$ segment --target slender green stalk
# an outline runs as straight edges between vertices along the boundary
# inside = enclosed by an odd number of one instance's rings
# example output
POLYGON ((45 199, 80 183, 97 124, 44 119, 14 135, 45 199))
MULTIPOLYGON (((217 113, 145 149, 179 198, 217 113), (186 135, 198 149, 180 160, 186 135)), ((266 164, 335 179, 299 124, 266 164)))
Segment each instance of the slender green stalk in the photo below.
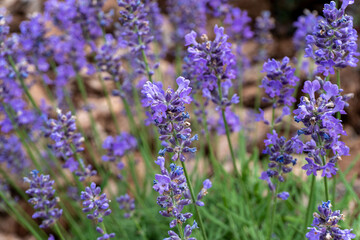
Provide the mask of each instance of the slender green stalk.
POLYGON ((186 240, 185 239, 183 231, 182 226, 181 224, 177 224, 178 230, 180 235, 180 239, 182 240, 186 240))
POLYGON ((101 76, 99 72, 98 74, 98 77, 102 87, 102 89, 104 93, 107 103, 110 113, 112 119, 117 133, 118 135, 120 132, 120 128, 117 120, 116 117, 111 101, 108 90, 107 89, 104 80, 101 76))
MULTIPOLYGON (((327 177, 325 177, 327 176, 323 177, 324 181, 324 185, 325 195, 326 198, 325 199, 326 201, 331 199, 329 197, 328 184, 327 177)), ((325 156, 321 156, 322 158, 322 160, 323 165, 324 167, 326 163, 325 156)), ((333 200, 332 202, 334 202, 333 200)))
POLYGON ((309 224, 310 214, 311 216, 311 210, 313 209, 313 205, 314 201, 313 201, 315 189, 316 178, 314 174, 312 175, 311 184, 310 195, 309 197, 308 204, 306 212, 304 224, 303 231, 305 233, 307 228, 309 224))
MULTIPOLYGON (((236 165, 236 160, 232 145, 230 138, 230 132, 229 128, 225 114, 225 109, 223 108, 222 107, 221 111, 224 124, 226 132, 227 139, 231 155, 233 166, 236 178, 237 177, 239 177, 239 173, 237 168, 236 165)), ((221 80, 218 75, 217 78, 219 79, 217 80, 219 95, 221 101, 222 99, 222 93, 221 80)))
POLYGON ((54 224, 54 228, 61 240, 65 240, 64 236, 62 234, 62 232, 61 232, 57 222, 54 224))
MULTIPOLYGON (((2 191, 0 191, 0 199, 2 199, 9 208, 7 211, 11 211, 15 216, 18 221, 27 229, 31 232, 31 233, 36 239, 41 240, 45 238, 41 237, 45 235, 43 234, 38 233, 38 232, 27 219, 25 216, 20 213, 19 212, 16 207, 14 207, 12 203, 8 200, 2 191)), ((21 209, 20 206, 19 209, 21 209)))
MULTIPOLYGON (((280 184, 276 184, 275 187, 275 192, 273 192, 273 199, 272 197, 273 207, 271 212, 269 228, 268 237, 267 239, 270 240, 273 230, 275 218, 275 214, 277 203, 277 195, 279 186, 278 185, 280 184)), ((275 108, 272 108, 272 113, 271 128, 271 132, 273 131, 275 123, 274 121, 275 119, 275 108)), ((279 183, 281 182, 277 181, 275 182, 279 183)), ((280 176, 280 171, 279 174, 280 176)))
POLYGON ((33 107, 40 115, 41 111, 37 105, 35 101, 30 93, 28 88, 25 83, 25 81, 18 70, 14 61, 11 55, 8 56, 8 62, 9 60, 10 64, 15 72, 17 77, 20 81, 21 86, 25 92, 26 95, 33 107))
MULTIPOLYGON (((152 80, 152 73, 151 75, 148 61, 144 48, 141 48, 141 52, 145 66, 146 73, 147 73, 148 79, 150 82, 154 82, 152 80)), ((135 30, 135 32, 138 36, 138 42, 140 46, 144 45, 144 44, 141 38, 141 35, 138 34, 138 29, 136 25, 135 30)))
MULTIPOLYGON (((98 130, 96 126, 95 118, 94 117, 91 109, 88 110, 88 111, 90 119, 90 123, 93 131, 95 141, 98 147, 98 150, 102 151, 102 144, 98 130)), ((76 79, 78 87, 79 87, 80 93, 85 104, 86 105, 88 106, 88 99, 84 84, 82 77, 77 73, 76 74, 76 79)))
POLYGON ((181 161, 181 162, 184 172, 186 178, 187 184, 189 188, 193 204, 193 205, 195 208, 196 213, 198 218, 199 226, 199 227, 201 230, 202 235, 204 240, 207 240, 207 237, 203 223, 203 221, 199 210, 197 204, 196 206, 196 201, 197 201, 194 193, 190 179, 188 175, 188 173, 185 165, 183 161, 181 161))

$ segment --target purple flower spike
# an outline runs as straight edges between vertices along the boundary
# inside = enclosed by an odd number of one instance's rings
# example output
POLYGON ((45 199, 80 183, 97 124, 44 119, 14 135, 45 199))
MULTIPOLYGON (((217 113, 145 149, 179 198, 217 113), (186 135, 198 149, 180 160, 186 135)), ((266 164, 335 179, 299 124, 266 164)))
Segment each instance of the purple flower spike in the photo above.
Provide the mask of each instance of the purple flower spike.
POLYGON ((126 194, 117 198, 116 200, 119 204, 119 208, 125 211, 124 216, 124 218, 128 218, 131 217, 132 214, 135 209, 135 200, 132 198, 127 194, 126 194))
POLYGON ((61 217, 62 213, 62 209, 55 208, 56 204, 60 201, 58 197, 55 197, 55 191, 53 188, 54 181, 50 179, 49 175, 38 175, 39 172, 37 170, 33 170, 30 174, 31 174, 31 178, 24 177, 24 181, 30 184, 30 188, 26 192, 31 198, 27 201, 33 205, 36 212, 32 216, 33 219, 40 218, 43 220, 39 228, 47 228, 51 226, 57 220, 61 217))
POLYGON ((357 58, 360 54, 357 50, 357 33, 353 26, 353 17, 345 14, 345 10, 348 5, 353 3, 355 1, 344 0, 340 9, 336 9, 336 4, 333 0, 328 4, 324 5, 323 13, 324 17, 319 18, 316 26, 313 30, 312 34, 307 35, 306 39, 307 43, 307 47, 305 50, 305 56, 308 57, 313 58, 317 66, 317 73, 321 73, 326 76, 335 73, 335 69, 344 68, 347 66, 356 67, 358 60, 357 58))
POLYGON ((318 78, 315 81, 305 81, 303 92, 308 94, 309 97, 301 97, 299 106, 294 112, 296 122, 301 122, 305 125, 302 129, 298 130, 298 135, 310 135, 312 139, 304 144, 304 152, 308 153, 308 158, 306 158, 307 164, 302 167, 306 171, 307 175, 313 174, 316 176, 318 171, 323 170, 321 177, 327 177, 329 178, 336 174, 337 170, 335 167, 335 163, 340 159, 342 155, 349 155, 349 149, 340 139, 340 135, 346 135, 340 120, 336 119, 335 115, 339 112, 345 114, 344 108, 348 105, 347 102, 350 96, 351 95, 341 95, 342 89, 339 89, 338 86, 327 81, 325 83, 322 79, 318 78), (327 149, 332 150, 333 155, 324 166, 321 158, 325 158, 327 149))
POLYGON ((272 36, 270 31, 275 28, 275 21, 271 16, 271 12, 269 11, 263 11, 260 16, 256 18, 255 27, 255 32, 254 30, 255 36, 255 41, 259 44, 260 48, 259 55, 258 53, 257 60, 260 61, 265 61, 268 56, 267 57, 268 54, 266 49, 266 45, 271 44, 273 41, 272 36))
POLYGON ((319 213, 316 212, 313 214, 314 218, 312 225, 312 228, 308 228, 310 232, 306 233, 306 238, 310 240, 325 240, 329 239, 340 240, 350 240, 355 238, 356 236, 355 234, 351 233, 352 229, 345 229, 343 230, 339 228, 338 222, 345 219, 344 215, 338 210, 333 212, 331 209, 331 204, 330 200, 325 202, 318 206, 319 213))
MULTIPOLYGON (((100 223, 103 222, 103 217, 107 216, 112 212, 109 208, 109 201, 107 198, 105 193, 101 193, 101 188, 96 186, 96 185, 93 181, 90 185, 90 187, 86 187, 85 189, 86 190, 81 192, 81 200, 83 200, 83 209, 82 209, 84 213, 88 213, 87 216, 88 219, 95 220, 100 223)), ((100 233, 104 235, 103 236, 97 239, 107 239, 115 237, 115 233, 108 234, 102 229, 98 226, 96 230, 100 233)))
POLYGON ((292 167, 297 163, 297 160, 292 157, 293 153, 301 153, 303 148, 302 142, 296 137, 291 138, 290 140, 286 141, 285 137, 279 137, 275 130, 273 130, 273 134, 268 133, 267 135, 268 139, 264 141, 267 147, 262 153, 270 155, 269 159, 270 161, 268 165, 269 169, 263 172, 260 179, 267 181, 269 185, 270 190, 273 192, 276 186, 271 182, 270 178, 277 178, 280 183, 284 181, 283 175, 292 171, 292 167))
POLYGON ((289 61, 290 61, 288 57, 284 57, 282 62, 277 61, 274 59, 269 60, 264 63, 262 72, 265 72, 266 74, 262 81, 261 88, 264 88, 265 92, 268 96, 263 98, 263 102, 264 101, 272 103, 272 107, 275 108, 282 106, 283 108, 282 110, 283 114, 279 118, 275 120, 275 124, 276 123, 280 122, 284 116, 290 114, 289 107, 291 107, 295 101, 295 99, 292 95, 297 84, 300 79, 294 75, 295 71, 295 68, 293 68, 289 65, 289 61))
POLYGON ((56 155, 65 159, 67 159, 71 157, 75 154, 72 148, 72 144, 74 147, 76 152, 81 152, 85 149, 82 146, 84 139, 81 134, 76 132, 77 128, 76 127, 76 120, 75 116, 72 116, 71 112, 64 114, 62 112, 59 108, 57 111, 58 114, 57 119, 51 119, 47 121, 47 128, 45 132, 45 136, 50 138, 54 142, 50 145, 56 155))
POLYGON ((175 91, 169 87, 165 92, 160 84, 155 84, 148 81, 143 87, 142 91, 143 97, 142 103, 144 107, 150 107, 151 111, 151 117, 158 129, 160 135, 159 139, 163 142, 164 149, 160 150, 159 155, 163 156, 167 152, 175 153, 172 158, 173 162, 179 159, 182 161, 186 160, 184 153, 195 153, 196 148, 190 148, 191 142, 198 139, 197 135, 191 137, 191 130, 190 125, 187 121, 190 117, 188 113, 185 110, 184 104, 189 104, 192 100, 190 94, 192 89, 189 87, 190 81, 179 76, 176 81, 178 85, 178 89, 175 91))

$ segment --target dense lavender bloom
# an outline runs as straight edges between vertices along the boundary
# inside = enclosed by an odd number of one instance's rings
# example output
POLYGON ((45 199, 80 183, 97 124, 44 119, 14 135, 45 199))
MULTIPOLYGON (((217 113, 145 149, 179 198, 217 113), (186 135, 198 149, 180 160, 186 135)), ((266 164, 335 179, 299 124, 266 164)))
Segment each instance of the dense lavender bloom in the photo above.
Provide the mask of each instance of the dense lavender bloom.
MULTIPOLYGON (((109 209, 109 201, 107 198, 105 192, 100 195, 101 191, 101 188, 96 186, 96 185, 93 181, 90 186, 91 187, 86 187, 84 192, 83 190, 81 193, 81 200, 83 200, 83 209, 82 209, 84 213, 88 213, 87 218, 92 220, 96 220, 99 223, 103 222, 103 217, 107 216, 111 213, 111 209, 109 209)), ((103 236, 96 239, 100 240, 104 239, 113 238, 115 237, 115 233, 111 233, 109 234, 105 233, 103 229, 102 230, 99 226, 95 229, 101 234, 103 234, 103 236)))
POLYGON ((206 13, 205 9, 204 0, 195 1, 191 0, 167 0, 167 7, 169 14, 169 18, 171 22, 174 26, 175 31, 173 34, 173 39, 176 44, 182 44, 184 36, 194 30, 197 32, 204 33, 206 30, 206 13))
MULTIPOLYGON (((282 115, 275 120, 275 124, 281 121, 283 117, 290 114, 290 108, 296 100, 293 96, 294 89, 300 79, 294 75, 295 69, 290 66, 288 57, 284 57, 282 62, 277 61, 274 59, 270 59, 266 62, 264 64, 262 72, 265 72, 266 74, 262 81, 261 88, 264 88, 265 92, 268 96, 268 97, 263 98, 263 101, 272 103, 272 107, 275 108, 282 106, 282 115)), ((269 123, 266 120, 265 123, 269 123)))
POLYGON ((59 157, 63 157, 64 159, 68 159, 78 152, 82 152, 84 149, 82 146, 84 139, 82 135, 75 130, 77 130, 76 125, 76 117, 72 115, 70 111, 64 115, 60 109, 57 109, 57 119, 51 119, 47 121, 47 128, 45 131, 45 136, 50 138, 54 141, 51 147, 56 155, 59 157))
POLYGON ((220 28, 216 25, 214 29, 216 36, 213 41, 208 40, 207 35, 201 35, 202 42, 200 43, 196 41, 197 33, 193 31, 185 36, 186 46, 188 46, 188 56, 190 63, 196 66, 195 73, 192 77, 193 80, 201 81, 203 96, 211 100, 220 107, 224 108, 231 105, 232 103, 236 104, 239 100, 236 94, 231 97, 231 99, 228 99, 229 90, 232 85, 232 80, 236 77, 233 68, 235 61, 235 57, 231 52, 231 43, 227 42, 228 37, 224 32, 224 28, 220 27, 220 28))
POLYGON ((313 30, 317 23, 318 18, 317 13, 316 11, 310 12, 309 10, 305 9, 304 11, 304 15, 298 17, 297 21, 292 25, 296 28, 296 30, 293 37, 293 42, 294 46, 297 51, 304 50, 306 46, 306 39, 307 35, 312 34, 313 30))
MULTIPOLYGON (((192 237, 190 237, 191 234, 194 229, 198 228, 198 226, 195 220, 194 221, 193 225, 191 225, 187 224, 184 229, 184 236, 186 240, 196 240, 196 238, 192 237)), ((169 237, 164 239, 165 240, 181 240, 181 238, 175 232, 170 230, 169 232, 168 230, 169 237)))
MULTIPOLYGON (((20 42, 23 50, 27 57, 29 63, 33 64, 36 68, 41 74, 49 70, 49 64, 46 59, 54 55, 50 46, 49 38, 45 36, 48 34, 48 30, 45 26, 46 19, 41 14, 37 14, 32 16, 29 21, 25 21, 21 22, 20 27, 21 34, 20 37, 20 42)), ((48 76, 44 76, 44 80, 48 80, 48 76)))
POLYGON ((227 33, 230 39, 234 40, 237 43, 241 43, 252 38, 254 34, 249 25, 251 23, 251 19, 248 15, 247 11, 245 10, 241 10, 240 8, 234 7, 227 13, 224 20, 224 24, 226 25, 227 33))
POLYGON ((98 37, 102 36, 102 28, 106 27, 112 22, 112 18, 113 12, 105 13, 101 10, 105 2, 104 0, 90 1, 84 1, 68 0, 64 1, 52 0, 48 0, 45 4, 45 14, 48 19, 52 21, 53 24, 61 30, 74 32, 77 31, 83 35, 84 39, 89 39, 94 40, 98 37))
POLYGON ((267 57, 268 53, 267 55, 266 45, 270 44, 273 42, 271 33, 270 32, 275 26, 274 20, 275 19, 271 18, 271 14, 270 11, 263 11, 260 16, 256 18, 255 27, 255 41, 259 44, 260 48, 257 58, 258 61, 265 61, 267 57))
MULTIPOLYGON (((270 178, 276 178, 279 182, 283 182, 284 180, 283 174, 286 174, 292 171, 292 167, 297 163, 297 160, 293 158, 293 154, 297 153, 298 154, 302 153, 303 149, 303 144, 296 136, 287 141, 283 136, 279 138, 275 130, 274 129, 272 134, 268 133, 265 142, 266 149, 262 153, 270 155, 269 159, 268 170, 262 173, 260 179, 267 181, 269 185, 270 190, 275 191, 273 190, 277 187, 271 182, 270 178)), ((284 194, 280 196, 280 198, 284 198, 284 194)))
POLYGON ((172 160, 175 161, 179 159, 185 161, 184 153, 195 152, 197 148, 191 148, 190 145, 192 141, 197 140, 197 135, 191 137, 191 130, 189 122, 186 121, 190 116, 185 110, 184 104, 188 104, 193 100, 190 96, 191 90, 189 86, 190 82, 182 77, 178 77, 176 81, 178 85, 178 89, 175 91, 169 87, 166 91, 162 90, 161 85, 154 84, 148 81, 144 86, 142 91, 143 97, 142 103, 144 107, 150 107, 152 119, 157 127, 160 135, 159 139, 163 142, 164 149, 160 150, 159 155, 163 155, 167 152, 174 153, 172 160))
POLYGON ((317 65, 317 72, 327 76, 335 73, 334 68, 344 68, 347 66, 356 67, 358 60, 357 58, 360 54, 357 50, 357 33, 353 26, 353 17, 345 14, 345 10, 347 6, 354 3, 354 1, 345 0, 342 4, 341 8, 337 10, 335 1, 331 1, 330 4, 325 4, 323 12, 324 17, 320 17, 316 26, 312 34, 310 34, 306 37, 307 45, 305 57, 312 57, 317 65))
POLYGON ((104 77, 104 80, 112 80, 117 82, 120 81, 121 73, 121 58, 118 53, 120 47, 119 45, 111 34, 106 34, 105 37, 105 41, 103 45, 102 45, 98 48, 96 58, 95 56, 96 63, 101 72, 107 73, 109 75, 104 77))
POLYGON ((116 199, 116 200, 119 204, 119 208, 125 211, 124 216, 124 218, 128 218, 131 217, 132 214, 135 209, 135 200, 127 194, 124 194, 116 199))
MULTIPOLYGON (((81 170, 79 170, 75 171, 75 174, 78 178, 80 182, 82 182, 86 180, 88 178, 96 175, 97 173, 97 171, 93 169, 92 165, 88 164, 86 167, 82 159, 80 159, 81 170)), ((78 166, 79 164, 78 165, 77 161, 75 166, 78 166)))
POLYGON ((29 162, 22 148, 22 145, 20 141, 15 135, 11 135, 10 137, 0 136, 0 163, 4 163, 11 173, 21 174, 23 170, 29 166, 29 162))
POLYGON ((211 15, 215 18, 219 18, 221 19, 225 17, 229 13, 233 7, 228 3, 230 1, 228 0, 205 0, 206 8, 206 12, 211 15))
POLYGON ((166 50, 166 46, 164 42, 162 28, 164 20, 162 14, 161 16, 159 5, 157 1, 153 0, 145 0, 145 10, 147 13, 148 18, 150 26, 150 34, 155 37, 154 38, 157 44, 159 44, 159 45, 161 49, 159 54, 162 55, 164 54, 166 50))
POLYGON ((170 223, 170 228, 172 228, 179 224, 185 223, 186 220, 192 217, 192 213, 182 213, 184 206, 188 205, 192 203, 189 190, 187 185, 185 176, 184 175, 183 168, 173 163, 170 164, 170 174, 165 167, 165 159, 162 157, 158 157, 156 163, 160 166, 161 170, 161 174, 156 174, 153 187, 155 191, 159 192, 160 195, 157 199, 157 204, 166 210, 160 211, 160 214, 165 217, 169 217, 174 219, 170 223))
POLYGON ((39 228, 46 228, 54 224, 56 220, 60 218, 62 214, 62 209, 55 208, 56 204, 59 200, 59 198, 54 196, 55 192, 53 188, 54 181, 50 179, 49 175, 38 175, 39 172, 36 170, 31 171, 31 178, 24 177, 24 181, 30 183, 30 188, 26 192, 31 198, 27 201, 33 205, 36 212, 32 216, 32 218, 41 218, 42 222, 39 228))
POLYGON ((342 155, 349 155, 349 148, 340 140, 340 135, 346 135, 342 125, 341 120, 336 119, 335 114, 338 112, 345 115, 344 107, 348 106, 347 101, 350 97, 350 95, 341 96, 342 89, 339 89, 337 85, 328 81, 324 81, 319 78, 313 81, 306 81, 304 85, 303 92, 308 94, 310 98, 303 96, 301 98, 298 107, 294 112, 296 122, 301 122, 306 126, 298 131, 298 135, 302 134, 311 136, 311 140, 305 143, 304 152, 308 153, 309 158, 306 158, 308 164, 302 167, 307 171, 307 175, 313 174, 316 175, 317 171, 323 170, 322 176, 330 177, 336 174, 337 168, 335 168, 335 163, 340 159, 342 155), (326 164, 321 158, 325 158, 327 149, 332 150, 333 155, 326 164), (318 97, 314 96, 318 93, 318 97))
POLYGON ((109 136, 104 140, 103 147, 103 148, 108 151, 106 155, 102 156, 102 160, 105 161, 116 161, 117 157, 119 159, 121 158, 129 152, 135 150, 137 146, 137 142, 135 137, 131 136, 133 135, 123 132, 121 134, 114 137, 110 136, 109 136))
POLYGON ((338 210, 333 212, 331 209, 331 204, 330 200, 325 202, 318 206, 319 213, 316 212, 313 214, 314 218, 312 225, 312 228, 308 228, 310 231, 306 235, 307 239, 312 240, 325 240, 329 239, 338 240, 348 240, 353 239, 357 236, 355 234, 351 233, 352 229, 345 229, 343 230, 339 228, 338 222, 345 219, 344 215, 338 210))
MULTIPOLYGON (((107 151, 106 155, 102 156, 102 160, 105 161, 116 162, 116 165, 118 170, 122 170, 124 168, 124 164, 121 160, 121 158, 130 152, 134 151, 137 147, 137 143, 136 138, 132 136, 132 135, 125 132, 124 132, 119 135, 114 137, 110 136, 109 136, 104 140, 103 144, 103 148, 107 151)), ((120 179, 122 179, 122 175, 120 173, 116 176, 120 179)))

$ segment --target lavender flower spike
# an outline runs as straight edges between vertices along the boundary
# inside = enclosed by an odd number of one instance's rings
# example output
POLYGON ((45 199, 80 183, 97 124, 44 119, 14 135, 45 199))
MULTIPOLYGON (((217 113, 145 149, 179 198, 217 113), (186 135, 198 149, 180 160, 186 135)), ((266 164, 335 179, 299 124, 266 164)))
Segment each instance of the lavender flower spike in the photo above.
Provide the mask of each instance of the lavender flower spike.
MULTIPOLYGON (((270 155, 269 159, 270 161, 268 165, 269 169, 261 174, 260 179, 268 182, 269 188, 271 191, 275 191, 276 185, 272 183, 271 178, 276 178, 280 183, 285 181, 283 175, 288 173, 292 171, 292 167, 297 163, 297 160, 293 158, 293 154, 298 153, 296 154, 302 153, 303 148, 303 144, 296 136, 287 141, 283 136, 279 138, 275 130, 274 129, 272 134, 268 133, 267 136, 268 138, 264 141, 266 148, 262 153, 270 155)), ((283 199, 287 199, 285 192, 277 196, 283 199)))
MULTIPOLYGON (((264 98, 263 97, 263 101, 271 103, 273 108, 282 107, 282 115, 275 120, 275 124, 280 122, 283 117, 290 114, 290 108, 296 100, 292 95, 297 84, 300 79, 294 75, 295 71, 295 68, 293 68, 289 65, 289 61, 290 61, 288 57, 284 57, 282 62, 277 61, 274 59, 270 59, 266 62, 264 64, 262 72, 266 72, 266 76, 263 79, 260 87, 265 89, 265 93, 269 96, 264 98)), ((268 123, 264 118, 263 120, 268 123)))
POLYGON ((316 176, 318 171, 322 171, 322 177, 327 177, 329 178, 336 174, 337 170, 335 167, 335 163, 344 155, 349 155, 349 149, 343 142, 339 140, 341 135, 346 135, 342 125, 341 120, 336 119, 335 115, 339 112, 345 114, 344 108, 348 105, 347 102, 352 95, 341 95, 342 89, 339 89, 338 86, 327 81, 324 82, 320 77, 313 81, 306 81, 304 85, 303 92, 308 94, 308 97, 302 96, 298 108, 294 112, 296 122, 302 122, 305 126, 298 131, 298 135, 311 135, 311 140, 305 143, 304 150, 308 155, 308 158, 306 158, 307 164, 303 166, 303 169, 307 171, 307 175, 313 174, 316 176), (324 165, 323 160, 327 155, 327 149, 332 150, 333 155, 324 165))
POLYGON ((33 205, 36 212, 32 216, 32 218, 41 218, 42 222, 39 228, 46 228, 52 225, 57 220, 61 217, 62 213, 62 209, 55 208, 56 204, 59 200, 59 198, 55 196, 55 191, 53 188, 54 180, 50 180, 49 175, 38 175, 39 172, 37 170, 33 170, 30 174, 31 174, 31 178, 24 177, 24 181, 30 183, 30 188, 26 192, 31 198, 27 201, 33 205))
POLYGON ((316 212, 313 214, 314 218, 312 225, 312 228, 308 228, 310 232, 306 233, 306 238, 310 240, 325 240, 329 239, 336 240, 350 240, 355 238, 356 236, 355 234, 351 233, 352 229, 345 229, 343 230, 339 228, 338 222, 345 219, 344 215, 338 210, 333 212, 331 209, 331 202, 327 201, 318 206, 319 213, 316 212))
MULTIPOLYGON (((96 186, 96 185, 93 181, 90 186, 91 187, 86 187, 84 192, 83 190, 81 193, 81 200, 83 200, 83 204, 82 202, 84 208, 82 209, 84 213, 88 213, 87 218, 92 220, 96 220, 99 224, 103 222, 103 217, 107 216, 112 212, 109 208, 109 201, 107 198, 105 193, 104 193, 100 195, 101 191, 101 188, 96 186)), ((115 233, 113 233, 107 234, 102 228, 98 226, 96 229, 99 233, 104 235, 103 236, 96 239, 100 240, 107 239, 115 237, 115 233)))
POLYGON ((310 34, 306 37, 307 47, 305 50, 305 56, 313 58, 317 66, 317 72, 325 75, 334 74, 336 68, 344 68, 347 66, 356 67, 358 60, 357 58, 360 54, 357 50, 357 33, 353 26, 353 17, 344 13, 347 6, 354 3, 354 1, 344 0, 340 9, 336 9, 336 4, 333 0, 329 4, 325 4, 323 12, 324 17, 320 17, 316 26, 312 34, 310 34))
POLYGON ((189 114, 185 110, 184 104, 188 104, 193 100, 190 96, 191 88, 189 87, 190 81, 179 76, 176 81, 179 87, 175 92, 172 88, 167 88, 166 92, 162 90, 161 85, 154 84, 148 81, 144 86, 142 92, 144 96, 142 102, 143 106, 151 108, 152 119, 157 127, 160 134, 160 139, 163 143, 164 149, 160 150, 159 155, 163 156, 167 152, 171 152, 175 153, 172 158, 173 162, 179 159, 182 161, 186 160, 184 153, 194 153, 197 148, 191 148, 190 145, 192 141, 197 140, 197 135, 191 137, 191 132, 190 125, 187 121, 189 118, 189 114))

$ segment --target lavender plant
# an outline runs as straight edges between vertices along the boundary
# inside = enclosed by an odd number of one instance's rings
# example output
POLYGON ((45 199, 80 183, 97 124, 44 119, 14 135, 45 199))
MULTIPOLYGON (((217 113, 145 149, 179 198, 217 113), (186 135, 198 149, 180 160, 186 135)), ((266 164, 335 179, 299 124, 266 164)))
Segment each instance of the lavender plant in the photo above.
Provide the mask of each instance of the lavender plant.
MULTIPOLYGON (((268 46, 273 43, 283 50, 278 34, 273 40, 270 33, 275 26, 270 11, 265 11, 252 23, 251 14, 227 0, 167 0, 164 5, 152 0, 117 0, 118 5, 102 0, 46 0, 42 12, 30 15, 18 24, 18 16, 11 22, 10 10, 0 9, 0 218, 11 216, 37 240, 50 239, 163 239, 167 240, 226 239, 355 239, 358 234, 360 200, 350 181, 355 159, 347 169, 337 164, 341 158, 347 161, 351 149, 345 145, 356 136, 356 129, 345 139, 352 115, 342 121, 341 117, 351 97, 340 88, 340 69, 357 64, 358 53, 355 17, 348 15, 356 4, 351 0, 344 0, 338 8, 334 2, 325 5, 322 18, 307 10, 294 24, 296 30, 293 38, 298 64, 296 69, 291 66, 290 56, 280 59, 269 58, 268 46), (250 106, 252 73, 262 61, 265 78, 258 78, 260 89, 255 105, 259 108, 261 88, 266 92, 258 118, 271 126, 261 156, 256 145, 251 148, 247 142, 255 135, 243 114, 250 106), (326 79, 316 76, 305 82, 299 104, 295 107, 300 68, 308 76, 325 75, 326 79), (329 200, 348 215, 347 222, 339 211, 332 211, 329 201, 319 206, 310 228, 310 217, 319 198, 329 200), (290 137, 292 123, 281 120, 294 110, 294 121, 302 124, 295 137, 290 137), (31 187, 25 192, 19 176, 34 169, 25 180, 31 187), (318 65, 315 72, 301 59, 304 54, 318 65), (31 218, 24 204, 27 200, 36 211, 31 218), (265 106, 272 110, 272 119, 264 119, 265 106), (324 182, 324 189, 317 187, 316 175, 324 182), (144 124, 145 115, 158 131, 144 124), (214 40, 204 33, 214 28, 214 40), (257 45, 248 56, 246 46, 250 46, 257 45), (337 84, 333 84, 330 74, 336 73, 337 84), (173 70, 185 77, 172 78, 173 70), (224 148, 223 137, 225 133, 229 149, 224 148), (232 159, 232 166, 226 161, 229 154, 232 159), (55 117, 51 114, 54 109, 59 109, 55 117), (193 125, 190 115, 198 119, 193 125), (238 139, 232 134, 239 131, 238 139), (327 184, 333 183, 332 192, 327 184)), ((343 81, 355 80, 350 74, 343 81)))
POLYGON ((358 60, 356 57, 360 55, 358 54, 356 41, 357 39, 357 33, 353 26, 353 20, 352 16, 346 15, 345 12, 347 6, 355 2, 350 0, 344 0, 340 9, 336 9, 336 3, 332 0, 329 5, 325 3, 323 13, 325 17, 320 17, 316 26, 312 34, 306 37, 307 47, 305 50, 305 56, 313 58, 317 66, 317 72, 327 76, 330 74, 335 74, 335 69, 343 68, 347 66, 355 67, 358 60))

